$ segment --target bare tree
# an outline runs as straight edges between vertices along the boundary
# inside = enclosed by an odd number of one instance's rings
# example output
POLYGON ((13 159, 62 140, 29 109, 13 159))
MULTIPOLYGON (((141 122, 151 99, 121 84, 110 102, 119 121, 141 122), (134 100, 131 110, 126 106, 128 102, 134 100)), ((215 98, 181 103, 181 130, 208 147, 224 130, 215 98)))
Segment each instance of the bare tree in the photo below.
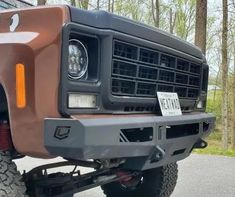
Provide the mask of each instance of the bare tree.
POLYGON ((113 13, 114 11, 114 0, 108 0, 108 11, 113 13))
POLYGON ((196 7, 196 18, 195 35, 195 45, 199 47, 205 55, 206 53, 206 47, 207 29, 207 0, 197 0, 196 7))
POLYGON ((223 136, 222 140, 224 149, 228 149, 228 138, 229 134, 228 123, 228 49, 227 51, 228 45, 228 0, 223 0, 223 21, 222 40, 222 122, 223 136))
POLYGON ((89 4, 89 0, 79 0, 79 7, 82 9, 88 10, 89 4))
POLYGON ((170 11, 170 33, 173 34, 174 32, 174 30, 176 22, 176 14, 178 13, 174 12, 173 13, 173 9, 171 7, 169 13, 170 11))
POLYGON ((176 18, 175 31, 176 35, 186 40, 188 40, 195 29, 195 24, 196 6, 196 1, 194 0, 175 0, 171 2, 173 2, 176 10, 177 12, 176 18))
MULTIPOLYGON (((233 81, 232 86, 233 90, 232 99, 232 115, 231 119, 232 125, 232 134, 231 139, 232 145, 232 149, 235 150, 235 39, 235 32, 234 30, 235 26, 234 13, 232 13, 230 20, 230 27, 229 29, 231 37, 231 43, 233 50, 233 55, 232 53, 233 59, 233 67, 234 65, 233 74, 233 81)), ((235 2, 234 0, 231 2, 234 10, 235 7, 235 2)))
POLYGON ((114 11, 114 0, 112 0, 111 9, 112 14, 114 11))
POLYGON ((97 0, 97 7, 96 5, 97 8, 95 9, 99 10, 100 8, 100 0, 97 0))
POLYGON ((111 0, 108 0, 108 11, 111 12, 111 0))
POLYGON ((76 6, 76 0, 70 0, 70 2, 71 6, 77 7, 76 6))
POLYGON ((160 4, 159 0, 152 0, 152 14, 155 27, 158 27, 159 29, 160 21, 160 4))
MULTIPOLYGON (((231 139, 232 149, 235 150, 235 40, 234 40, 235 38, 234 33, 235 35, 234 28, 234 21, 235 23, 233 16, 230 22, 231 22, 229 30, 230 30, 231 39, 231 43, 233 50, 232 54, 231 54, 233 57, 233 67, 234 65, 233 72, 233 76, 232 81, 233 79, 232 86, 232 110, 231 121, 232 127, 232 131, 231 135, 232 133, 231 139)), ((235 4, 232 5, 235 7, 235 4)))
POLYGON ((232 144, 232 149, 235 150, 235 44, 234 39, 235 39, 233 35, 232 34, 233 44, 233 50, 234 66, 233 81, 233 99, 232 97, 233 103, 232 108, 233 116, 232 114, 233 119, 232 124, 233 124, 232 135, 232 140, 231 138, 232 144))
POLYGON ((47 1, 48 0, 37 0, 37 5, 45 5, 47 1))

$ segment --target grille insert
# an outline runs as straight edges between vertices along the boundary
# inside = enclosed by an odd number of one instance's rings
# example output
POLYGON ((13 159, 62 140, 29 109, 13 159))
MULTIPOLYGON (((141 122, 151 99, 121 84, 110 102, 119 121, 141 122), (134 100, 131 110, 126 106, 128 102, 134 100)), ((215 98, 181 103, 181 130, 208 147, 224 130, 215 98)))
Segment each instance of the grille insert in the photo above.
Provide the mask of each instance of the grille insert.
POLYGON ((135 77, 137 72, 137 67, 135 65, 126 63, 124 62, 120 62, 114 61, 113 68, 113 74, 115 74, 125 76, 131 76, 135 77))
POLYGON ((137 94, 142 95, 150 95, 154 96, 156 93, 156 84, 142 83, 138 83, 137 92, 137 94))
POLYGON ((201 78, 197 77, 190 76, 189 80, 189 84, 192 85, 196 86, 200 86, 200 79, 201 78))
POLYGON ((188 92, 188 97, 190 98, 194 98, 198 96, 199 94, 199 90, 197 89, 189 89, 188 92))
POLYGON ((175 68, 175 58, 173 57, 162 54, 161 57, 161 61, 160 65, 164 67, 175 68))
POLYGON ((201 72, 201 67, 199 65, 195 64, 192 63, 190 67, 190 72, 193 73, 200 74, 201 72))
POLYGON ((112 91, 119 94, 127 94, 131 95, 134 94, 135 90, 135 82, 130 81, 126 80, 114 79, 112 81, 112 91))
POLYGON ((158 53, 156 53, 156 52, 144 49, 141 49, 140 52, 140 59, 139 57, 140 61, 147 63, 154 64, 156 64, 154 65, 158 64, 158 53))
POLYGON ((189 83, 188 82, 188 75, 181 74, 177 73, 176 76, 176 83, 185 84, 189 83))
POLYGON ((186 97, 187 95, 187 88, 181 87, 175 87, 175 92, 177 92, 179 97, 186 97))
POLYGON ((173 92, 174 88, 173 86, 162 85, 158 85, 158 91, 161 92, 173 92))
POLYGON ((140 78, 153 80, 157 80, 158 74, 158 70, 151 68, 143 67, 139 67, 139 73, 138 77, 140 78))
POLYGON ((159 76, 159 80, 165 81, 168 82, 174 82, 174 72, 167 71, 163 70, 161 70, 159 76))
POLYGON ((148 48, 127 43, 122 41, 114 40, 113 62, 112 73, 112 94, 114 95, 140 97, 156 98, 156 91, 169 92, 177 92, 180 98, 184 98, 194 100, 199 96, 201 85, 201 78, 200 74, 202 70, 202 65, 172 55, 148 48))
POLYGON ((127 58, 130 59, 137 59, 137 47, 135 47, 131 45, 126 44, 121 42, 115 42, 114 53, 114 55, 121 57, 127 58))
POLYGON ((189 62, 182 60, 179 59, 177 63, 177 68, 178 70, 187 71, 189 70, 189 62))

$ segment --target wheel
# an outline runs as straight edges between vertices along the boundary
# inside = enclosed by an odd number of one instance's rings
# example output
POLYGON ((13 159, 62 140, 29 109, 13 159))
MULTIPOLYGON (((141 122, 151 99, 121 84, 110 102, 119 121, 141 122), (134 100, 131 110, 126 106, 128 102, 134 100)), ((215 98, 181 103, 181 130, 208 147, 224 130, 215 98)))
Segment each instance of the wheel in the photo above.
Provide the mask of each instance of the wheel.
POLYGON ((0 196, 3 197, 26 197, 26 188, 21 175, 17 170, 17 168, 15 164, 12 160, 10 155, 9 152, 6 152, 0 151, 0 196))
POLYGON ((104 193, 107 197, 162 197, 169 197, 172 193, 176 185, 178 171, 176 162, 168 165, 161 167, 149 170, 143 172, 142 176, 138 178, 139 182, 134 187, 127 183, 128 187, 127 187, 119 182, 115 182, 105 185, 102 186, 104 193))

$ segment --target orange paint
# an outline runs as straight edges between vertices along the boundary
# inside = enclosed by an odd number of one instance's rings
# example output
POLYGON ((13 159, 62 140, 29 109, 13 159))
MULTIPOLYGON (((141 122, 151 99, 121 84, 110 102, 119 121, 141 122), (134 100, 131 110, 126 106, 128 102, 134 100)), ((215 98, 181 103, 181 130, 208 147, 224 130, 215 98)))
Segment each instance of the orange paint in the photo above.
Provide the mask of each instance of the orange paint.
POLYGON ((26 107, 26 95, 25 78, 25 66, 22 64, 17 64, 16 67, 16 103, 18 108, 22 108, 21 109, 26 107))

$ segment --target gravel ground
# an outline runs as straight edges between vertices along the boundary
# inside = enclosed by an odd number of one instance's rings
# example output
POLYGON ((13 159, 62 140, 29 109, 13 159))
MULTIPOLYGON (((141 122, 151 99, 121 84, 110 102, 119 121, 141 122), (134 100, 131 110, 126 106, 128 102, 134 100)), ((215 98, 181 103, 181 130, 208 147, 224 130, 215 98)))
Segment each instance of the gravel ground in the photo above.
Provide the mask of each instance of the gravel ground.
MULTIPOLYGON (((193 154, 188 158, 184 160, 179 162, 179 177, 177 185, 172 197, 235 197, 235 158, 226 157, 220 156, 215 156, 201 155, 193 154)), ((45 164, 45 160, 34 159, 28 157, 16 161, 19 170, 22 171, 26 169, 28 170, 32 168, 41 164, 45 164)), ((99 187, 94 189, 90 190, 75 195, 75 197, 105 197, 99 187)), ((83 167, 82 171, 83 173, 89 171, 83 167)), ((59 161, 60 159, 49 160, 52 162, 59 161)), ((63 168, 62 170, 68 171, 71 168, 63 168)))

